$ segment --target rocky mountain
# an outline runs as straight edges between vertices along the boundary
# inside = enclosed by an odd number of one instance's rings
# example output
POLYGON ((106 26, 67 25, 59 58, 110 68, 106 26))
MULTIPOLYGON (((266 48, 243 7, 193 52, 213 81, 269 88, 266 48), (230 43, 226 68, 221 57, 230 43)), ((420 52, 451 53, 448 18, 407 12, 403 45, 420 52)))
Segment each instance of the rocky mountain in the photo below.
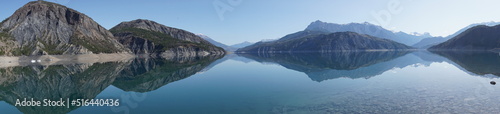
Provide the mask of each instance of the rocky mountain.
POLYGON ((220 47, 227 51, 232 51, 230 52, 235 51, 239 48, 232 47, 227 45, 214 40, 211 38, 205 35, 201 34, 198 34, 196 35, 206 40, 212 44, 216 46, 220 47))
POLYGON ((254 44, 254 43, 246 41, 244 42, 232 45, 230 46, 232 47, 239 48, 237 49, 241 48, 254 44))
POLYGON ((422 39, 421 41, 413 45, 413 47, 422 48, 422 49, 426 49, 430 47, 444 42, 452 38, 469 29, 476 26, 481 25, 492 26, 499 25, 500 23, 500 22, 485 22, 481 23, 477 23, 469 25, 463 28, 451 35, 444 37, 431 37, 422 39), (440 39, 441 38, 443 39, 440 39))
POLYGON ((133 53, 138 54, 149 54, 158 55, 163 57, 182 56, 204 56, 214 54, 225 54, 224 49, 216 46, 194 34, 190 32, 183 30, 166 26, 153 21, 147 20, 138 19, 133 21, 123 22, 114 27, 110 30, 117 39, 121 43, 126 47, 130 49, 133 53))
POLYGON ((279 40, 272 42, 260 42, 253 45, 242 48, 237 51, 240 53, 268 53, 291 52, 325 52, 348 51, 358 51, 381 50, 402 50, 411 49, 413 48, 406 45, 389 40, 375 37, 363 34, 359 34, 354 32, 340 32, 328 34, 315 34, 315 31, 305 31, 303 32, 299 32, 299 34, 292 34, 292 36, 301 36, 299 37, 293 37, 287 38, 291 35, 286 36, 279 40))
POLYGON ((465 31, 453 38, 447 41, 429 48, 431 50, 450 50, 471 51, 483 51, 500 49, 500 25, 492 26, 480 25, 471 28, 465 31))
POLYGON ((28 3, 19 9, 11 16, 0 23, 0 55, 14 56, 29 55, 46 55, 75 54, 108 53, 128 53, 130 51, 118 42, 109 31, 101 26, 88 16, 73 9, 54 3, 43 1, 33 1, 28 3))
POLYGON ((477 23, 471 24, 463 28, 451 35, 445 37, 445 39, 449 39, 453 38, 457 36, 461 33, 467 30, 476 26, 482 25, 491 26, 499 25, 500 23, 500 22, 496 22, 492 21, 493 22, 487 22, 477 23))
POLYGON ((319 31, 328 33, 343 32, 349 31, 364 34, 381 38, 389 39, 394 41, 408 45, 412 45, 418 42, 422 39, 425 38, 432 37, 431 35, 427 33, 423 34, 416 34, 414 33, 410 34, 402 32, 393 32, 389 30, 385 29, 380 26, 374 25, 368 22, 362 23, 337 24, 324 22, 318 20, 318 21, 313 22, 304 30, 309 31, 319 31))
POLYGON ((419 42, 411 46, 413 47, 422 49, 426 49, 430 47, 446 41, 447 39, 448 41, 448 39, 441 37, 429 37, 431 38, 427 38, 423 39, 419 42))

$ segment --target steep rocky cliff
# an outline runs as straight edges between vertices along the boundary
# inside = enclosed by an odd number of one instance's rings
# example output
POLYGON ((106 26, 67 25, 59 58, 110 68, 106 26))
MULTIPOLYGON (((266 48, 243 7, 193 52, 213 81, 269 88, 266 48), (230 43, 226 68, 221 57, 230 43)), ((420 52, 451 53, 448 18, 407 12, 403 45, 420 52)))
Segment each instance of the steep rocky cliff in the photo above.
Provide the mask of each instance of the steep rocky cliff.
POLYGON ((136 54, 145 54, 158 55, 164 57, 171 58, 177 56, 197 56, 216 55, 220 55, 225 54, 224 49, 213 45, 207 41, 194 34, 184 30, 169 27, 160 24, 153 21, 140 19, 136 20, 127 22, 123 22, 118 25, 114 27, 110 30, 119 41, 121 43, 131 50, 136 54))
POLYGON ((27 55, 43 55, 78 54, 101 53, 116 53, 131 52, 122 45, 114 38, 112 34, 89 17, 84 14, 77 11, 55 3, 40 1, 33 1, 28 3, 19 9, 10 17, 0 23, 0 55, 16 56, 27 55))

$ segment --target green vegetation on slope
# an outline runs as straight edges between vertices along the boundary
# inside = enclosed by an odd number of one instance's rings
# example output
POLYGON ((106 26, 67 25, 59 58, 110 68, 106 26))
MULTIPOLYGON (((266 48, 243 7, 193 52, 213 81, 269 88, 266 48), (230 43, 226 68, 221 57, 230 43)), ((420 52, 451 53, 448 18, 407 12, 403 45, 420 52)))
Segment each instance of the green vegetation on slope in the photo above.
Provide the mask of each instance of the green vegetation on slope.
POLYGON ((5 29, 2 29, 4 30, 0 31, 0 43, 4 44, 5 45, 0 45, 0 56, 5 55, 6 53, 6 49, 4 48, 9 47, 7 46, 11 43, 8 43, 8 40, 12 37, 7 33, 5 32, 9 30, 5 29))
MULTIPOLYGON (((51 44, 40 40, 38 41, 44 45, 44 46, 43 50, 49 54, 50 55, 60 55, 64 53, 64 51, 62 50, 58 50, 57 47, 59 45, 53 44, 51 44)), ((64 46, 66 46, 65 44, 64 46)))
POLYGON ((15 56, 30 55, 32 54, 30 54, 31 50, 35 47, 33 46, 29 45, 31 46, 24 46, 20 48, 17 48, 13 50, 13 55, 15 56))
POLYGON ((82 46, 86 48, 94 53, 112 53, 119 52, 119 49, 116 48, 112 42, 99 40, 93 40, 89 38, 82 38, 77 36, 79 35, 73 35, 75 36, 71 36, 70 41, 71 44, 78 45, 82 46))
POLYGON ((210 50, 211 45, 207 44, 197 43, 185 41, 174 38, 169 35, 159 32, 151 31, 143 29, 137 28, 122 28, 120 29, 111 29, 110 31, 114 34, 127 33, 131 33, 133 36, 145 39, 155 43, 156 48, 157 47, 161 47, 161 51, 165 51, 170 49, 173 48, 181 46, 192 47, 198 47, 205 50, 210 50))

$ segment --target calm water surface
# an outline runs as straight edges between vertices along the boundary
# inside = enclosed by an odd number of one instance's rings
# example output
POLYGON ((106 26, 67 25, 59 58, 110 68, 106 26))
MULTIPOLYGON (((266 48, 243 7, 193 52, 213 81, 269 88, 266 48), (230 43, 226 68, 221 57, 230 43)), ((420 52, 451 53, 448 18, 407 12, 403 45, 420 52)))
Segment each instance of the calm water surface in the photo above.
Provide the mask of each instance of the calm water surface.
POLYGON ((179 58, 174 60, 138 59, 131 61, 85 64, 66 64, 47 66, 36 65, 0 68, 0 109, 2 113, 176 113, 315 113, 493 113, 500 112, 500 85, 491 85, 490 81, 500 82, 500 57, 499 53, 479 52, 423 52, 361 52, 282 54, 250 54, 228 55, 221 57, 179 58), (24 98, 49 99, 69 98, 73 99, 88 98, 112 98, 121 100, 120 107, 14 107, 15 100, 24 98))

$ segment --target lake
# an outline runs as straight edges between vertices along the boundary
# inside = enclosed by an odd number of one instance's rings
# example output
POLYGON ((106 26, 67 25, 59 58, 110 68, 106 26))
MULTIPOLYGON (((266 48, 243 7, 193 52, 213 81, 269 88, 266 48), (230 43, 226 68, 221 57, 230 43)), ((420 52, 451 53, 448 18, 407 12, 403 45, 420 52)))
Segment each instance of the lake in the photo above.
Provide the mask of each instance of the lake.
POLYGON ((500 112, 500 85, 492 85, 490 81, 500 82, 500 53, 484 52, 431 52, 423 51, 407 52, 383 51, 379 52, 356 52, 260 54, 232 54, 224 56, 216 56, 168 59, 138 58, 133 60, 98 63, 69 63, 49 65, 34 64, 30 65, 0 68, 0 113, 91 113, 95 114, 104 113, 172 113, 177 114, 191 113, 195 114, 204 113, 227 114, 244 113, 387 113, 493 113, 500 112), (44 99, 119 99, 119 106, 109 106, 31 107, 15 106, 16 100, 25 98, 44 99))

